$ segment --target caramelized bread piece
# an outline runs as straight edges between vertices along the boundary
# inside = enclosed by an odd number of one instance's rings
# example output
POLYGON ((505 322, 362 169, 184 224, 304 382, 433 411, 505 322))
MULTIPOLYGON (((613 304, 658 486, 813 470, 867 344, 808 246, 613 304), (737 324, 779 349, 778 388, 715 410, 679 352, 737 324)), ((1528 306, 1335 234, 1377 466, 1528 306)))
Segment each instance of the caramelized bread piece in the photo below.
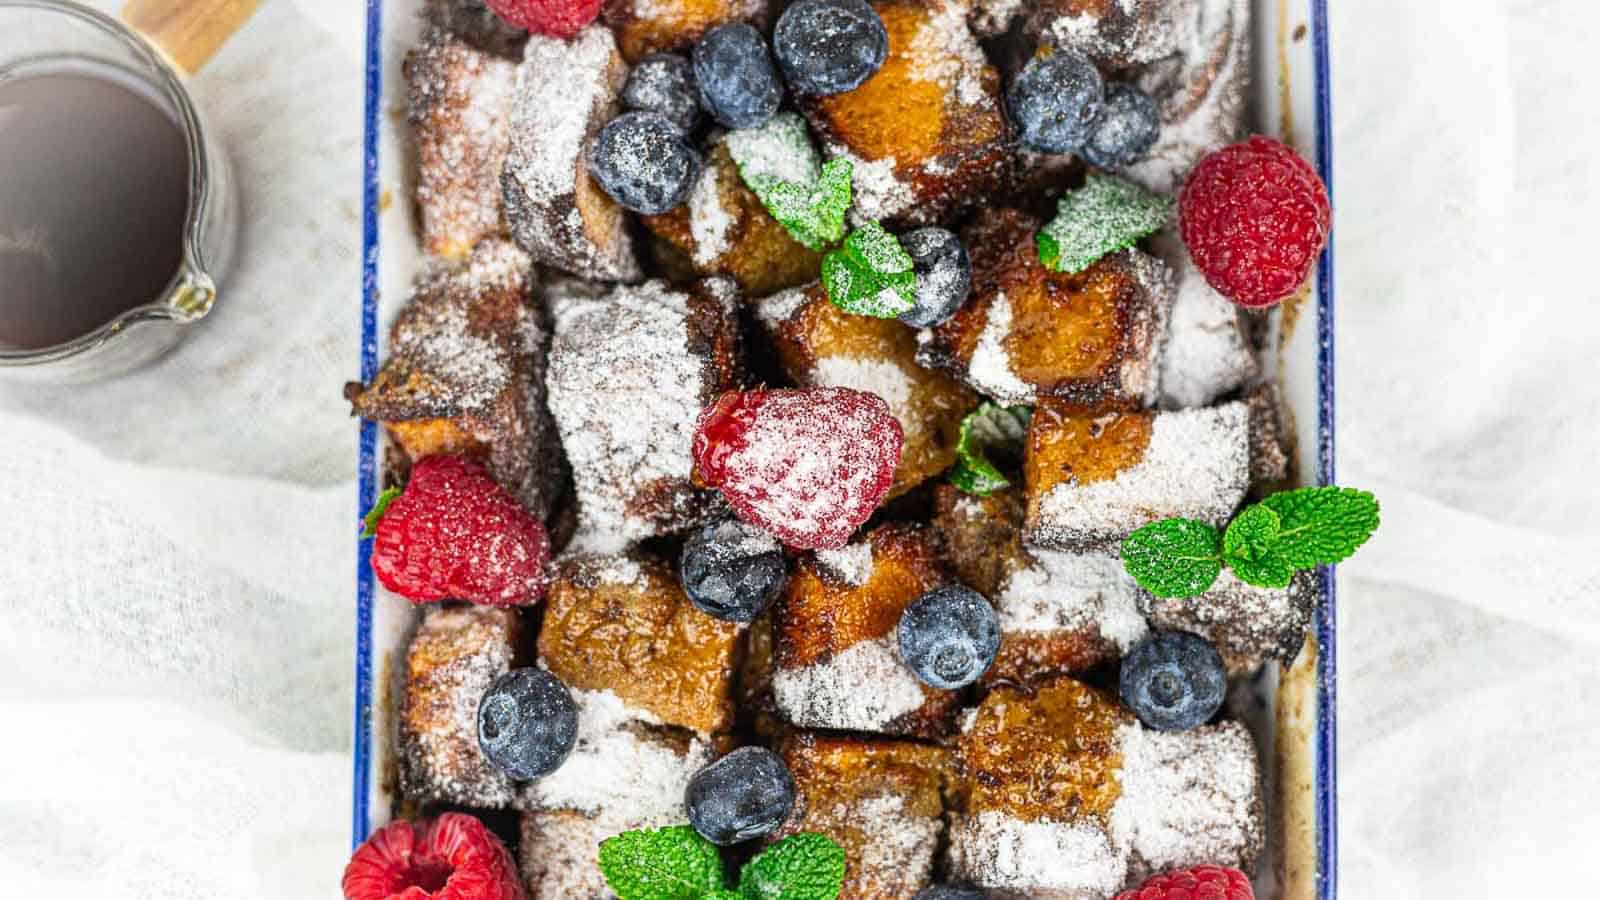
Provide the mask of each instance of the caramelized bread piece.
POLYGON ((730 280, 717 277, 676 289, 658 281, 609 289, 580 282, 559 282, 546 292, 555 320, 549 360, 549 405, 572 468, 578 504, 579 531, 573 546, 600 552, 613 552, 643 538, 682 531, 721 515, 726 508, 717 492, 695 488, 690 481, 690 446, 698 414, 723 391, 740 387, 743 379, 738 337, 737 292, 730 280))
POLYGON ((1161 59, 1177 52, 1181 35, 1173 20, 1208 0, 1037 0, 1024 26, 1024 38, 1041 49, 1056 47, 1076 50, 1104 68, 1117 69, 1161 59))
POLYGON ((761 296, 815 279, 820 267, 821 255, 796 242, 782 225, 769 214, 758 197, 746 187, 724 143, 719 138, 707 154, 706 165, 692 189, 687 203, 661 215, 640 217, 647 228, 699 275, 725 274, 733 278, 747 296, 761 296))
POLYGON ((974 265, 973 296, 953 317, 920 336, 919 363, 952 371, 980 392, 1009 404, 1032 403, 1043 397, 1058 397, 1086 407, 1122 404, 1149 405, 1156 397, 1159 348, 1170 303, 1170 274, 1160 261, 1134 248, 1108 255, 1079 274, 1053 273, 1039 262, 1034 237, 1040 223, 1018 211, 984 209, 962 235, 974 265))
POLYGON ((1241 582, 1226 568, 1208 590, 1195 597, 1179 599, 1156 598, 1142 593, 1141 604, 1153 627, 1189 631, 1204 636, 1217 645, 1230 675, 1245 675, 1257 671, 1268 658, 1291 663, 1303 645, 1312 617, 1317 594, 1317 574, 1309 571, 1297 572, 1287 589, 1255 587, 1241 582))
POLYGON ((873 3, 888 31, 888 56, 881 69, 858 88, 831 96, 799 99, 799 105, 821 138, 826 156, 848 158, 854 165, 854 220, 885 220, 905 226, 942 222, 1008 183, 1011 163, 1006 119, 1002 111, 1000 80, 966 25, 966 6, 958 0, 879 0, 873 3))
POLYGON ((478 49, 440 28, 429 28, 406 57, 401 69, 407 85, 408 117, 414 136, 419 166, 416 196, 420 215, 422 246, 431 254, 453 260, 463 259, 481 239, 501 234, 501 174, 509 145, 509 122, 516 64, 478 49))
POLYGON ((718 25, 735 21, 749 22, 762 31, 766 30, 769 8, 769 0, 605 0, 600 15, 603 22, 614 30, 623 56, 630 63, 635 63, 652 52, 670 50, 688 50, 705 32, 718 25))
POLYGON ((540 262, 589 280, 634 281, 641 277, 624 211, 593 182, 587 170, 586 158, 589 141, 617 111, 617 98, 628 73, 608 28, 593 23, 569 41, 540 35, 530 35, 517 75, 510 124, 510 147, 501 181, 506 215, 514 239, 540 262))
POLYGON ((1290 426, 1285 420, 1285 410, 1279 385, 1275 382, 1258 385, 1246 397, 1250 420, 1250 472, 1253 489, 1258 493, 1269 493, 1285 486, 1291 474, 1290 426))
POLYGON ((1167 230, 1151 240, 1154 251, 1173 271, 1175 288, 1166 341, 1160 361, 1160 407, 1175 409, 1209 405, 1261 377, 1261 364, 1248 335, 1242 308, 1210 287, 1193 263, 1174 230, 1167 230))
POLYGON ((460 454, 482 459, 493 476, 539 518, 548 518, 561 493, 564 478, 556 432, 546 406, 544 358, 549 333, 541 307, 532 298, 534 273, 531 258, 507 241, 496 239, 481 242, 463 266, 435 265, 417 281, 411 297, 391 328, 387 358, 370 385, 349 384, 344 391, 356 415, 381 422, 409 459, 438 454, 460 454))
POLYGON ((805 387, 847 387, 874 393, 883 398, 902 427, 904 443, 890 496, 895 496, 944 471, 955 462, 960 420, 979 403, 974 393, 946 374, 916 364, 916 332, 899 321, 845 313, 831 304, 819 282, 804 288, 795 288, 758 302, 755 313, 774 343, 788 378, 805 387))
POLYGON ((1115 547, 1132 531, 1154 520, 1171 517, 1196 519, 1223 526, 1242 502, 1249 484, 1249 421, 1245 403, 1235 402, 1200 410, 1085 413, 1058 401, 1046 400, 1036 406, 1029 426, 1024 465, 1027 507, 1023 540, 1034 546, 1063 550, 1116 552, 1115 547))
POLYGON ((773 839, 801 832, 818 832, 836 841, 846 852, 846 876, 839 900, 898 900, 910 897, 930 882, 935 853, 943 827, 942 787, 947 777, 948 755, 942 748, 907 742, 841 737, 802 733, 785 740, 781 752, 797 784, 797 802, 793 813, 773 839))
POLYGON ((514 799, 514 784, 482 755, 478 745, 477 710, 481 697, 495 679, 518 663, 521 628, 515 611, 477 606, 427 606, 407 651, 404 692, 401 706, 398 739, 400 786, 404 798, 417 804, 443 803, 484 808, 509 807, 514 799))
POLYGON ((561 566, 550 589, 538 644, 541 663, 576 691, 611 691, 640 718, 705 733, 727 730, 733 719, 732 681, 740 628, 701 612, 690 604, 669 565, 650 557, 635 555, 570 559, 561 566))
POLYGON ((522 812, 517 856, 528 900, 615 900, 598 865, 598 847, 600 842, 632 827, 626 820, 596 817, 569 810, 531 810, 522 812))
POLYGON ((842 550, 811 553, 800 559, 773 611, 775 669, 772 688, 778 708, 790 722, 800 727, 841 729, 933 737, 946 731, 957 695, 923 685, 900 658, 894 634, 903 609, 918 596, 946 581, 927 530, 910 524, 896 523, 881 526, 842 550))
POLYGON ((1262 795, 1256 750, 1247 730, 1233 721, 1172 734, 1147 730, 1114 700, 1068 677, 1036 683, 1031 689, 1002 685, 992 690, 975 712, 957 743, 963 811, 953 817, 949 849, 951 874, 987 888, 1036 896, 1102 899, 1156 871, 1208 862, 1250 870, 1262 843, 1262 795))
POLYGON ((1022 682, 1056 674, 1078 672, 1115 659, 1146 634, 1146 622, 1139 608, 1139 591, 1114 554, 1080 554, 1024 547, 1021 540, 1024 510, 1021 490, 1009 489, 982 496, 965 495, 948 484, 936 488, 934 525, 961 581, 989 597, 998 614, 1003 637, 995 662, 985 674, 985 682, 1009 681, 1022 682))

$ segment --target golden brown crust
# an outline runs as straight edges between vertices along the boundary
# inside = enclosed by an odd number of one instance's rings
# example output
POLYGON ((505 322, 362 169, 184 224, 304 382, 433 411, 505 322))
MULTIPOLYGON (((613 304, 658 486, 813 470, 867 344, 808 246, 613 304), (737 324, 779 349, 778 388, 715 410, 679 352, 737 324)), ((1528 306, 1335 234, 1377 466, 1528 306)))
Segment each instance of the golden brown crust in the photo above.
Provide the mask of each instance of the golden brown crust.
POLYGON ((625 703, 651 714, 664 723, 706 733, 727 730, 733 718, 732 683, 739 637, 738 626, 708 616, 691 605, 668 565, 657 559, 638 555, 626 557, 583 557, 562 564, 548 593, 543 627, 538 642, 540 658, 544 665, 573 689, 615 692, 625 703))
POLYGON ((636 63, 646 55, 658 51, 687 50, 707 31, 718 25, 735 21, 748 21, 764 31, 768 16, 769 0, 605 0, 600 13, 601 20, 614 29, 622 53, 629 63, 636 63))

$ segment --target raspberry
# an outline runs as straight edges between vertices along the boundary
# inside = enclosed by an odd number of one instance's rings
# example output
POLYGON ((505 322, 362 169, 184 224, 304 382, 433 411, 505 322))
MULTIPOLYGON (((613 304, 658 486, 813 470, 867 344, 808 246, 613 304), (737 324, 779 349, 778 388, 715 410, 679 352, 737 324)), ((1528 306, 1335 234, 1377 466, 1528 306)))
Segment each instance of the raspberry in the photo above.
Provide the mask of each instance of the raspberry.
POLYGON ((597 17, 602 0, 485 0, 487 6, 507 24, 536 33, 565 39, 571 37, 597 17))
POLYGON ((463 457, 435 456, 417 460, 404 491, 391 502, 376 525, 371 562, 382 585, 416 603, 455 598, 486 606, 511 606, 535 603, 544 591, 550 551, 546 528, 490 477, 481 464, 463 457))
POLYGON ((845 546, 853 532, 869 517, 890 488, 902 448, 902 430, 885 403, 878 395, 844 388, 821 388, 806 390, 765 390, 726 393, 700 415, 693 444, 694 473, 701 484, 719 487, 739 516, 798 549, 834 549, 845 546))
POLYGON ((512 857, 500 840, 475 817, 459 813, 447 813, 432 822, 395 821, 377 832, 356 850, 343 873, 342 886, 345 900, 526 900, 512 857))
POLYGON ((1190 869, 1171 872, 1155 876, 1145 881, 1139 888, 1119 894, 1114 900, 1255 900, 1249 879, 1237 869, 1208 865, 1202 865, 1190 869))
POLYGON ((1326 191, 1315 171, 1286 144, 1256 135, 1245 142, 1220 149, 1201 160, 1190 173, 1178 199, 1181 237, 1193 261, 1213 288, 1245 307, 1269 306, 1293 294, 1305 280, 1327 239, 1330 227, 1330 206, 1326 191))

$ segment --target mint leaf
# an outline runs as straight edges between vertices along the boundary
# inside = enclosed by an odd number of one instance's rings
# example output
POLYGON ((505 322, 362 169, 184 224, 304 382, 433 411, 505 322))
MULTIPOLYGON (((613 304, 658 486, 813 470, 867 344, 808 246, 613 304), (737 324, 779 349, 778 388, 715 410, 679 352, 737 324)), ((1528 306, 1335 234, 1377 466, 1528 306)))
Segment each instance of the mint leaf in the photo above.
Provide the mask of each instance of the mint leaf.
POLYGON ((1228 567, 1239 580, 1252 585, 1269 588, 1283 588, 1288 586, 1296 569, 1275 549, 1270 549, 1255 558, 1229 556, 1227 560, 1228 567))
POLYGON ((362 539, 374 537, 378 523, 387 510, 392 501, 402 493, 402 489, 398 487, 390 487, 381 492, 371 509, 363 516, 364 528, 360 535, 362 539))
POLYGON ((1009 486, 1011 482, 989 458, 988 451, 997 449, 1019 458, 1032 410, 1026 406, 1005 407, 992 403, 984 403, 962 419, 957 447, 957 460, 947 479, 956 487, 967 494, 984 495, 1009 486))
POLYGON ((1260 504, 1276 513, 1280 520, 1277 551, 1288 565, 1301 569, 1340 562, 1354 553, 1379 526, 1379 504, 1371 493, 1355 489, 1328 486, 1304 488, 1277 493, 1266 498, 1260 504))
POLYGON ((1171 217, 1173 202, 1170 197, 1152 192, 1124 179, 1101 173, 1090 173, 1083 188, 1066 193, 1059 199, 1057 214, 1036 236, 1040 262, 1053 271, 1075 273, 1082 271, 1104 256, 1134 245, 1138 240, 1161 229, 1171 217))
POLYGON ((1215 527, 1197 520, 1173 518, 1151 523, 1135 531, 1123 541, 1121 554, 1125 568, 1141 587, 1156 597, 1177 598, 1196 596, 1207 590, 1220 574, 1222 565, 1222 536, 1215 527))
POLYGON ((739 882, 739 894, 747 900, 834 900, 841 890, 846 868, 845 853, 839 845, 824 835, 809 832, 790 836, 772 845, 749 861, 742 870, 739 882))
POLYGON ((724 890, 725 885, 722 861, 718 849, 689 826, 674 826, 657 829, 628 831, 602 841, 598 850, 599 866, 611 890, 622 900, 701 900, 709 894, 724 890))
POLYGON ((1273 552, 1278 542, 1280 530, 1280 517, 1269 508, 1256 503, 1246 508, 1228 525, 1223 537, 1223 555, 1231 566, 1236 560, 1249 561, 1263 559, 1273 552))
POLYGON ((841 249, 828 253, 822 261, 822 280, 830 302, 846 312, 882 318, 891 318, 912 308, 915 300, 915 277, 912 260, 896 238, 875 221, 852 231, 841 249))
POLYGON ((852 163, 840 158, 823 165, 809 135, 804 119, 794 112, 780 113, 759 127, 729 132, 724 141, 743 181, 776 219, 800 243, 819 253, 836 244, 844 235, 845 217, 852 200, 852 163))

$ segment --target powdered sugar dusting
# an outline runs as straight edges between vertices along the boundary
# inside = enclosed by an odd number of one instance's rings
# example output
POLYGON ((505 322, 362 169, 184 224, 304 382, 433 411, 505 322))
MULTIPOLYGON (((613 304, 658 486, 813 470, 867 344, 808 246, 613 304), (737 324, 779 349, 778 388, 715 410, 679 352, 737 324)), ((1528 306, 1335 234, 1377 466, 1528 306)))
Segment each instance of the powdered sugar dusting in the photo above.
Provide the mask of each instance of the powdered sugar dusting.
POLYGON ((805 727, 879 731, 896 719, 915 711, 923 705, 925 698, 921 685, 900 659, 897 649, 886 638, 859 641, 827 660, 799 668, 779 669, 774 673, 772 687, 778 708, 795 725, 805 727))
POLYGON ((708 267, 731 247, 734 218, 723 204, 715 167, 707 166, 702 169, 688 197, 689 223, 693 244, 692 257, 697 266, 708 267))
POLYGON ((988 64, 983 52, 968 30, 965 5, 951 0, 930 4, 928 19, 919 26, 907 50, 910 79, 938 84, 948 95, 952 94, 961 106, 974 106, 985 102, 988 96, 983 87, 982 75, 988 64))
POLYGON ((917 202, 912 185, 900 179, 896 173, 897 159, 893 156, 867 161, 852 153, 844 145, 830 142, 826 148, 830 157, 848 159, 852 165, 853 204, 850 214, 851 223, 858 226, 866 223, 891 218, 911 208, 917 202))
POLYGON ((851 388, 875 394, 884 400, 904 431, 909 432, 915 426, 920 427, 912 401, 913 382, 911 376, 898 364, 887 359, 833 356, 817 359, 810 383, 819 386, 851 388))
POLYGON ((1239 580, 1233 572, 1225 568, 1211 587, 1199 596, 1188 598, 1158 598, 1142 595, 1141 602, 1154 626, 1187 630, 1200 634, 1216 644, 1232 675, 1256 671, 1267 656, 1290 662, 1301 649, 1312 616, 1316 590, 1313 573, 1298 573, 1287 588, 1277 589, 1249 585, 1239 580))
POLYGON ((972 10, 969 21, 971 28, 978 36, 987 38, 1000 36, 1009 30, 1024 8, 1024 0, 972 0, 971 4, 972 10))
POLYGON ((1025 892, 1030 896, 1063 897, 1076 900, 1107 897, 1117 892, 1126 881, 1127 863, 1126 855, 1112 845, 1109 833, 1091 822, 1064 822, 1052 819, 1025 821, 997 811, 987 811, 961 821, 952 832, 950 846, 951 866, 956 875, 987 888, 1025 892))
POLYGON ((1019 378, 1011 368, 1009 355, 1003 342, 1011 330, 1012 311, 1006 294, 1002 291, 997 293, 987 310, 985 324, 971 357, 968 368, 968 379, 975 388, 999 402, 1006 404, 1032 403, 1035 399, 1035 390, 1019 378))
POLYGON ((1155 239, 1156 249, 1175 272, 1175 298, 1170 311, 1168 337, 1160 362, 1160 405, 1170 409, 1203 406, 1243 386, 1259 374, 1260 365, 1247 340, 1238 306, 1212 289, 1193 264, 1174 231, 1164 232, 1155 239))
POLYGON ((863 586, 870 578, 873 566, 872 546, 870 541, 862 540, 836 550, 820 550, 815 552, 814 558, 827 575, 852 586, 863 586))
POLYGON ((1031 552, 1031 563, 1012 572, 994 599, 1003 633, 1096 630, 1101 636, 1124 653, 1147 633, 1146 622, 1138 607, 1139 590, 1117 557, 1103 554, 1077 554, 1039 549, 1031 552))
POLYGON ((861 801, 854 810, 837 812, 836 817, 860 823, 864 840, 858 850, 858 856, 850 862, 856 871, 868 873, 900 871, 911 865, 930 869, 941 829, 941 822, 937 819, 913 815, 906 809, 904 798, 898 795, 886 794, 861 801))
POLYGON ((809 291, 816 286, 814 282, 808 285, 786 289, 756 302, 755 311, 758 320, 770 330, 789 320, 808 300, 809 291))

